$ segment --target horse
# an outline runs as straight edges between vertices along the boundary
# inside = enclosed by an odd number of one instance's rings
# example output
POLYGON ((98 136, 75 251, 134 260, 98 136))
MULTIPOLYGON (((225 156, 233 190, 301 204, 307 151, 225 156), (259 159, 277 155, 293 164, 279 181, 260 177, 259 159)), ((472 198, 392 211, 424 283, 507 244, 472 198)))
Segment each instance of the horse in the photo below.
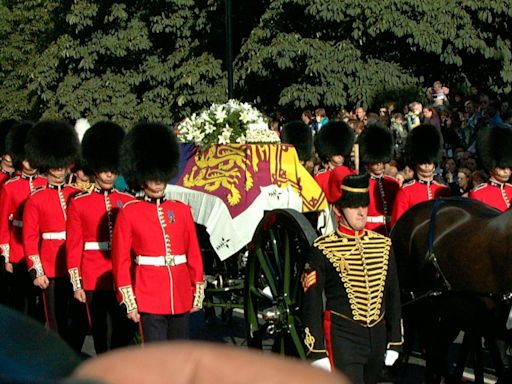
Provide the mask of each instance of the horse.
MULTIPOLYGON (((476 353, 481 347, 481 335, 487 340, 500 340, 500 347, 506 334, 505 328, 512 289, 512 209, 501 212, 481 202, 466 198, 444 198, 424 202, 411 207, 397 222, 390 235, 396 259, 400 285, 403 296, 403 308, 406 333, 406 345, 411 335, 411 328, 416 328, 421 345, 425 353, 427 382, 438 383, 447 373, 443 366, 447 350, 461 329, 468 338, 463 344, 473 346, 476 353)), ((499 376, 508 375, 507 364, 503 365, 503 348, 496 347, 496 343, 490 343, 489 349, 499 376)), ((476 382, 483 381, 483 367, 476 365, 475 370, 476 382)), ((464 357, 455 376, 462 376, 464 357)))

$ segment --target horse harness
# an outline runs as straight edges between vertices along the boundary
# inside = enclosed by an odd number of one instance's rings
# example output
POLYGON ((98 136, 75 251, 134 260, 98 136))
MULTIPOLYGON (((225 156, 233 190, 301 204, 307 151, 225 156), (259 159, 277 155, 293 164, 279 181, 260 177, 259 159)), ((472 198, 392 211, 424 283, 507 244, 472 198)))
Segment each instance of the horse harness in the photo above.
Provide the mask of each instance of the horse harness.
MULTIPOLYGON (((439 296, 452 290, 452 286, 444 274, 439 264, 436 256, 434 243, 435 239, 436 221, 437 213, 444 202, 445 204, 445 199, 435 199, 432 209, 427 237, 427 244, 426 261, 434 267, 437 274, 440 277, 443 289, 439 290, 430 290, 418 296, 413 292, 409 292, 411 299, 402 305, 405 306, 426 298, 439 296)), ((512 299, 512 291, 504 294, 488 293, 478 293, 472 292, 472 294, 489 298, 500 301, 507 301, 512 299)), ((509 318, 512 314, 512 309, 510 314, 509 318)))

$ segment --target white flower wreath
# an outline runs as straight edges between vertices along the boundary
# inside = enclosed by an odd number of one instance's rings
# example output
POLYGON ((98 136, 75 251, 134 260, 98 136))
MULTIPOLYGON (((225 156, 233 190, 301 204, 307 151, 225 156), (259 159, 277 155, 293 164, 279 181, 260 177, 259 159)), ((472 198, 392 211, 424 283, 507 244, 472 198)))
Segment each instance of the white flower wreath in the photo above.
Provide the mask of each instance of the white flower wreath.
POLYGON ((181 141, 194 143, 204 148, 213 144, 235 144, 258 143, 280 143, 279 137, 275 131, 269 129, 268 125, 262 113, 247 103, 242 103, 236 100, 230 100, 224 104, 214 104, 208 109, 203 111, 198 114, 194 114, 180 123, 177 128, 178 137, 181 141))

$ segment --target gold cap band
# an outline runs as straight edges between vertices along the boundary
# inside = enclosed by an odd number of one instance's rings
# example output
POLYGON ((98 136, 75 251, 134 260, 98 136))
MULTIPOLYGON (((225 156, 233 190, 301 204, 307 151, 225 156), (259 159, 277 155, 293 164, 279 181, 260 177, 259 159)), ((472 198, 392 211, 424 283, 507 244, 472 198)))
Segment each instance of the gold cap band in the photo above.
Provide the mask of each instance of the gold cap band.
POLYGON ((341 189, 345 191, 357 193, 365 193, 369 191, 369 189, 367 188, 355 188, 342 185, 341 184, 341 189))

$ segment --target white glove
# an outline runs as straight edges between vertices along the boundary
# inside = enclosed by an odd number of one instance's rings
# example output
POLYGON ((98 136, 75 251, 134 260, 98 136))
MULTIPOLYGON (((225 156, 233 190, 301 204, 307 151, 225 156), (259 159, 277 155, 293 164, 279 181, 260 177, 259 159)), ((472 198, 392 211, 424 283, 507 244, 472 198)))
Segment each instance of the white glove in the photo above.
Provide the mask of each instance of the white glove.
POLYGON ((329 359, 326 357, 313 361, 311 364, 311 366, 319 368, 329 372, 331 372, 331 365, 329 359))
POLYGON ((385 354, 385 365, 387 366, 391 366, 395 363, 399 356, 399 354, 397 351, 391 350, 387 350, 385 354))

